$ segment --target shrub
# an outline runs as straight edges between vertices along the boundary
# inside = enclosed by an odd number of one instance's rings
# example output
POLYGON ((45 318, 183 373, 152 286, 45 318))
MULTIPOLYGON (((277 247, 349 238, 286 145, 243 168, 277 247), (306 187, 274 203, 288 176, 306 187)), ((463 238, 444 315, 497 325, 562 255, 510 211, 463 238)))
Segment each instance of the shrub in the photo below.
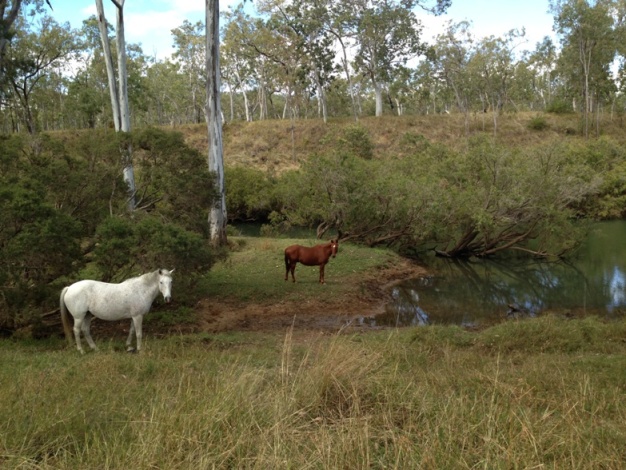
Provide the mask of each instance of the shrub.
POLYGON ((550 127, 547 121, 544 116, 537 116, 533 118, 532 118, 528 124, 528 128, 532 130, 542 131, 550 127))
POLYGON ((342 136, 340 139, 340 147, 349 155, 366 159, 371 159, 373 156, 374 145, 366 128, 356 125, 345 128, 342 136))
POLYGON ((557 114, 564 114, 574 112, 570 102, 568 101, 558 99, 551 102, 547 107, 546 111, 550 113, 557 114))
POLYGON ((228 209, 228 217, 230 221, 249 221, 266 220, 272 209, 273 201, 273 184, 264 172, 256 169, 240 166, 235 167, 230 167, 225 169, 225 180, 227 189, 226 196, 226 205, 228 209))

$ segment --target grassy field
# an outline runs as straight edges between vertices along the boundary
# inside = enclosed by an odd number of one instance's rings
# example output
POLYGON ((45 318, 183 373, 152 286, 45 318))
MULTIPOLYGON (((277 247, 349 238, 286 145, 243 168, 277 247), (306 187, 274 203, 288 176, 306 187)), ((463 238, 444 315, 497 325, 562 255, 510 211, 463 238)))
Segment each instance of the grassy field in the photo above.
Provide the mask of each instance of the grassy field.
MULTIPOLYGON (((298 286, 293 286, 290 275, 288 284, 284 282, 285 271, 284 250, 288 245, 297 244, 312 246, 328 241, 323 240, 295 238, 235 237, 229 237, 230 242, 234 247, 226 261, 216 264, 211 270, 202 289, 211 298, 226 298, 258 302, 278 300, 285 301, 319 296, 319 268, 297 265, 295 273, 298 286)), ((325 269, 326 275, 324 293, 331 299, 354 293, 360 289, 360 282, 368 272, 403 262, 397 254, 387 249, 367 247, 341 243, 336 258, 331 258, 325 269)))
POLYGON ((596 319, 570 320, 549 317, 502 324, 480 332, 469 332, 457 327, 427 327, 356 334, 314 334, 288 330, 275 333, 200 334, 147 340, 140 355, 125 355, 115 343, 100 343, 101 351, 81 356, 59 339, 35 342, 1 340, 0 349, 0 468, 73 469, 343 468, 542 468, 619 469, 626 465, 626 322, 606 324, 596 319))

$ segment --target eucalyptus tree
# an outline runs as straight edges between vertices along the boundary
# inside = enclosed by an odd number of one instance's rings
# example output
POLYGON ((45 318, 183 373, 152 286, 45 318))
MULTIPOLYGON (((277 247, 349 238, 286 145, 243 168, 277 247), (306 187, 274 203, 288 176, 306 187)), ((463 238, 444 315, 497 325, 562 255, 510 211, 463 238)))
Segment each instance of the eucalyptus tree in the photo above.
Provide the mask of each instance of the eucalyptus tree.
POLYGON ((270 114, 269 104, 274 92, 284 90, 285 76, 289 75, 287 71, 291 70, 288 55, 290 51, 289 46, 273 31, 268 26, 268 22, 262 18, 252 18, 239 7, 227 17, 227 23, 224 30, 224 42, 226 71, 225 76, 234 81, 241 91, 248 90, 251 96, 256 95, 256 104, 250 104, 250 108, 246 111, 248 120, 252 120, 252 112, 258 112, 258 119, 263 120, 269 118, 270 114))
POLYGON ((419 4, 417 0, 390 1, 386 0, 357 0, 351 3, 354 7, 354 15, 351 27, 351 33, 356 43, 356 52, 353 64, 356 70, 369 79, 375 94, 376 109, 375 116, 381 116, 383 112, 383 94, 385 89, 392 82, 394 74, 411 59, 416 58, 424 49, 421 39, 422 26, 413 9, 419 4))
MULTIPOLYGON (((263 76, 260 72, 258 54, 250 48, 246 46, 246 42, 254 28, 253 20, 243 11, 243 4, 238 8, 226 14, 226 23, 223 29, 223 39, 220 49, 221 57, 222 75, 230 90, 230 110, 231 120, 234 119, 234 91, 236 90, 242 95, 244 102, 244 115, 247 122, 252 121, 251 103, 249 97, 250 91, 263 86, 263 76)), ((268 108, 262 105, 260 108, 262 113, 268 108)))
POLYGON ((13 26, 20 12, 21 0, 0 0, 0 80, 0 84, 3 82, 5 53, 7 47, 15 33, 13 26))
POLYGON ((351 102, 352 113, 356 121, 358 121, 358 116, 355 89, 352 76, 350 64, 348 57, 349 37, 348 33, 350 28, 351 20, 353 11, 350 6, 350 2, 335 2, 331 0, 319 0, 326 5, 326 15, 322 17, 324 22, 325 28, 334 38, 336 44, 338 44, 341 51, 340 63, 345 75, 351 102))
POLYGON ((210 241, 215 246, 224 246, 227 242, 226 228, 227 220, 227 212, 225 194, 224 166, 223 151, 222 126, 221 104, 220 99, 221 88, 219 50, 220 39, 219 16, 219 0, 205 0, 206 42, 206 65, 205 69, 207 74, 206 87, 207 100, 206 105, 206 116, 208 132, 208 167, 214 179, 213 186, 216 192, 216 196, 209 212, 208 220, 210 241))
POLYGON ((18 27, 12 40, 5 52, 8 59, 5 63, 6 79, 9 85, 13 98, 13 104, 21 110, 20 114, 30 134, 37 131, 36 107, 32 102, 33 93, 44 83, 49 82, 50 69, 55 67, 59 68, 69 59, 71 54, 77 49, 73 33, 68 24, 60 25, 49 15, 38 16, 19 17, 15 23, 18 27))
POLYGON ((561 39, 562 49, 559 64, 560 73, 564 75, 572 88, 582 99, 583 133, 588 138, 590 125, 590 116, 593 111, 597 112, 600 99, 613 85, 610 76, 610 67, 616 57, 616 48, 614 22, 615 4, 614 0, 599 0, 592 2, 585 0, 552 0, 550 4, 554 19, 554 26, 561 39))
POLYGON ((280 15, 287 26, 292 30, 295 35, 296 48, 303 53, 301 57, 302 62, 301 66, 305 73, 308 72, 315 87, 318 106, 318 116, 322 117, 325 123, 327 120, 326 89, 334 77, 335 68, 334 61, 335 54, 332 49, 333 37, 328 27, 330 21, 328 17, 328 3, 324 1, 294 0, 282 5, 277 6, 280 15))
MULTIPOLYGON (((31 6, 31 10, 22 16, 31 16, 35 12, 41 13, 43 8, 44 0, 0 0, 0 87, 2 84, 5 71, 5 53, 7 48, 15 34, 14 25, 23 8, 31 6)), ((50 0, 45 0, 45 3, 51 8, 50 0)))
POLYGON ((320 84, 323 79, 319 69, 325 66, 322 56, 324 51, 317 47, 320 43, 312 44, 315 40, 317 26, 312 27, 307 25, 300 14, 292 9, 285 0, 259 3, 259 12, 269 16, 267 20, 260 24, 257 30, 259 34, 249 44, 256 52, 269 61, 269 69, 285 100, 282 114, 282 118, 294 118, 306 113, 306 108, 309 103, 310 90, 316 81, 320 84))
POLYGON ((450 93, 450 89, 442 78, 435 67, 432 60, 427 59, 419 62, 412 73, 408 84, 412 90, 412 95, 418 112, 425 114, 435 114, 443 112, 449 112, 450 102, 454 100, 450 93))
POLYGON ((76 38, 79 44, 80 53, 75 57, 77 69, 69 81, 66 99, 67 104, 66 109, 67 118, 72 122, 74 127, 81 128, 85 127, 94 128, 99 124, 112 122, 112 113, 111 106, 106 104, 110 97, 106 67, 104 62, 98 22, 94 15, 84 20, 76 38))
POLYGON ((147 115, 150 116, 150 124, 155 125, 178 125, 187 123, 183 107, 188 100, 188 90, 186 78, 181 74, 179 65, 167 60, 154 63, 147 68, 145 79, 145 92, 147 96, 148 103, 147 108, 147 115))
POLYGON ((457 24, 449 22, 444 33, 437 36, 428 59, 433 62, 438 78, 445 83, 448 88, 452 90, 456 107, 464 116, 464 123, 465 133, 469 134, 469 118, 473 101, 476 94, 475 85, 467 72, 474 40, 469 30, 469 23, 464 21, 457 24))
POLYGON ((202 114, 202 108, 200 104, 207 102, 205 97, 206 87, 205 83, 206 77, 205 63, 206 53, 205 49, 206 45, 204 26, 201 21, 193 24, 185 20, 181 26, 172 30, 175 50, 172 57, 178 62, 182 72, 186 75, 191 99, 191 118, 192 122, 196 123, 200 122, 202 114))
POLYGON ((307 60, 307 52, 302 46, 302 38, 282 9, 284 5, 282 1, 277 2, 263 2, 258 5, 259 11, 263 16, 252 19, 244 15, 238 15, 244 21, 238 21, 235 27, 229 28, 230 38, 241 46, 241 54, 254 63, 254 72, 261 119, 267 118, 270 112, 267 108, 268 102, 272 105, 283 103, 282 113, 274 111, 274 115, 280 115, 283 119, 296 117, 306 112, 306 108, 310 102, 311 77, 308 73, 310 69, 307 60), (276 93, 279 99, 272 102, 272 93, 276 93))
POLYGON ((548 106, 552 103, 554 92, 555 71, 557 63, 558 55, 556 47, 551 38, 546 36, 542 41, 536 44, 535 50, 531 52, 526 61, 533 74, 533 88, 534 92, 538 97, 544 110, 548 109, 548 106))
MULTIPOLYGON (((109 35, 107 22, 104 11, 103 0, 96 0, 97 16, 103 50, 103 57, 106 65, 115 132, 130 133, 131 127, 130 114, 128 96, 128 78, 127 71, 125 29, 123 10, 125 0, 111 0, 116 9, 116 40, 117 64, 117 85, 109 35)), ((132 212, 137 208, 136 189, 132 156, 132 146, 129 138, 126 144, 121 146, 123 177, 127 186, 128 198, 128 209, 132 212)))
POLYGON ((482 39, 475 45, 468 63, 468 72, 474 76, 479 85, 479 96, 482 106, 483 114, 491 110, 494 128, 494 135, 497 135, 498 118, 500 113, 509 100, 509 89, 514 78, 515 64, 514 50, 519 44, 519 39, 524 37, 525 31, 511 30, 503 37, 490 36, 482 39))

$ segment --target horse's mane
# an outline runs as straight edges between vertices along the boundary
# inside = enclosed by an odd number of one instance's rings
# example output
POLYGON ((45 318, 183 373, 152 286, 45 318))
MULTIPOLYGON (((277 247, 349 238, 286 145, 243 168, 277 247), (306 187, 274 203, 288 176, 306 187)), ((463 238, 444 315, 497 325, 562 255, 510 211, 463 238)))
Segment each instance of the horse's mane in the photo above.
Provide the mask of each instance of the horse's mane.
POLYGON ((123 281, 122 282, 122 283, 126 283, 133 282, 140 280, 146 283, 150 281, 154 278, 158 277, 160 269, 157 269, 157 270, 129 278, 123 281))

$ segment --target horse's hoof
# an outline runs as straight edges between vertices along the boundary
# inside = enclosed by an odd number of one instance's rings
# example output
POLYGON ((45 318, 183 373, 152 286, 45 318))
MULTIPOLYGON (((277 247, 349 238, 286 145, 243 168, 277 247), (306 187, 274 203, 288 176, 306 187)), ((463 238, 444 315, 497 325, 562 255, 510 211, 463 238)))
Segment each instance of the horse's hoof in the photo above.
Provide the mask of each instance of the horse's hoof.
POLYGON ((135 348, 129 347, 128 349, 127 347, 127 352, 132 354, 137 353, 137 350, 135 348))

